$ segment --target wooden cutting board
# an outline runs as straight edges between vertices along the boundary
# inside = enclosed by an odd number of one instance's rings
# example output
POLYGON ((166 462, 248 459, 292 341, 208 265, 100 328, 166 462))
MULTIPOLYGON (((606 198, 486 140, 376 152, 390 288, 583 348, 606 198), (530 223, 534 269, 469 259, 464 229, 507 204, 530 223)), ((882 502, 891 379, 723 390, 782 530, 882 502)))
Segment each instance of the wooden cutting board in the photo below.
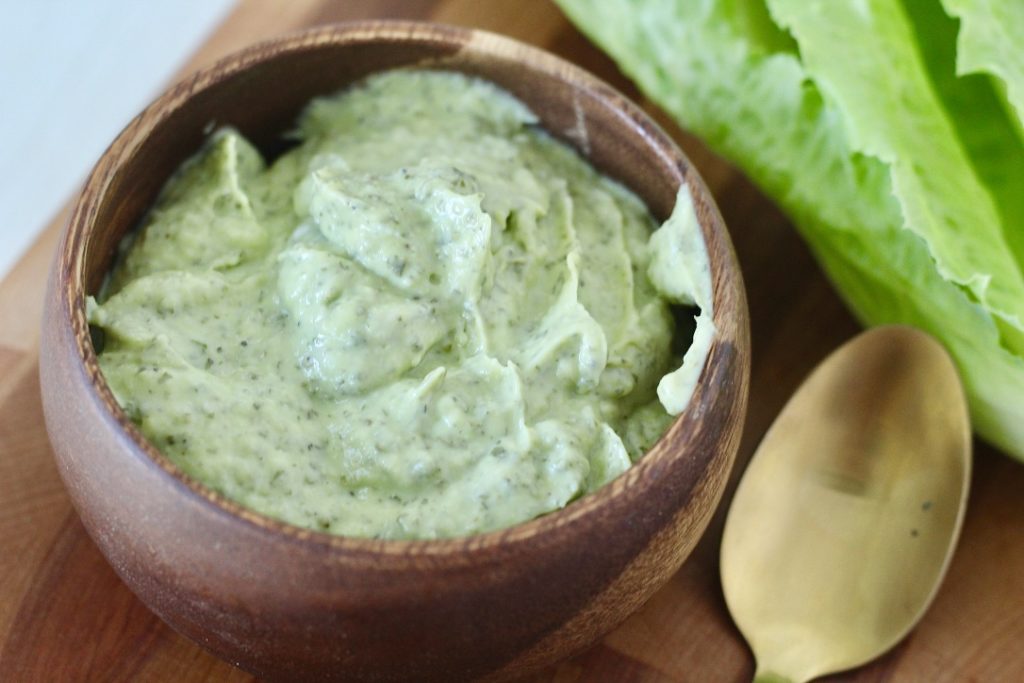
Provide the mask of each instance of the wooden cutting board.
MULTIPOLYGON (((46 273, 66 211, 55 219, 0 286, 0 681, 246 681, 252 677, 211 656, 161 623, 120 582, 83 530, 58 478, 44 429, 37 377, 37 337, 46 273)), ((892 652, 875 664, 829 680, 860 681, 1024 681, 1024 467, 979 444, 969 510, 959 550, 938 599, 916 631, 892 652)), ((763 432, 810 368, 858 329, 785 219, 741 174, 670 123, 654 106, 645 106, 683 146, 714 192, 735 242, 748 289, 754 356, 749 417, 737 465, 725 502, 763 432)), ((753 672, 752 658, 726 611, 718 579, 717 556, 725 504, 701 543, 679 573, 640 611, 591 650, 536 677, 535 681, 747 681, 753 672)), ((540 46, 580 64, 642 103, 641 95, 549 2, 488 0, 244 0, 183 69, 182 75, 250 42, 314 24, 364 18, 394 17, 432 20, 495 30, 540 46)))

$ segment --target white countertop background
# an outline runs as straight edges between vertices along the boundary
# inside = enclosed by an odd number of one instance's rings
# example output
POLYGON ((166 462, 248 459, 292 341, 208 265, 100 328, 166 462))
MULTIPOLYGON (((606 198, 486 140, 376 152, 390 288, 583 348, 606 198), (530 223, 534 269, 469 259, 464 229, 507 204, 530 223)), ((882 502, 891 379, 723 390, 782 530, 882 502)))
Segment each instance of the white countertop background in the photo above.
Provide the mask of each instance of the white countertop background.
POLYGON ((97 158, 127 122, 166 86, 172 75, 228 13, 236 0, 0 0, 0 92, 3 96, 0 132, 0 279, 76 190, 97 158))

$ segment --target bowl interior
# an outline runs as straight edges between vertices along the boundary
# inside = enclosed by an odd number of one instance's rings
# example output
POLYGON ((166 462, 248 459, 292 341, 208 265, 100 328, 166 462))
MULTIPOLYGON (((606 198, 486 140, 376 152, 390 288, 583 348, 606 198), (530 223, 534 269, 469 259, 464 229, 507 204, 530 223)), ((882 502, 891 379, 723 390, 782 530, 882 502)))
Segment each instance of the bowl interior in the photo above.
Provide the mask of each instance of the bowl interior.
MULTIPOLYGON (((547 131, 573 146, 603 172, 625 184, 642 198, 658 220, 668 218, 681 183, 689 183, 711 264, 717 334, 691 402, 647 456, 612 483, 561 510, 502 532, 481 535, 481 544, 531 536, 547 528, 585 516, 611 498, 627 495, 642 498, 659 486, 660 472, 670 463, 686 457, 686 495, 711 471, 730 465, 733 452, 714 443, 732 428, 703 422, 725 406, 730 416, 745 405, 746 307, 740 278, 725 228, 706 188, 671 139, 620 93, 580 69, 542 51, 493 34, 434 25, 384 22, 322 28, 261 44, 226 59, 168 90, 126 128, 97 165, 72 219, 64 249, 70 264, 65 300, 77 346, 99 400, 140 452, 191 491, 222 509, 266 529, 314 539, 338 547, 385 550, 406 542, 371 542, 298 529, 247 510, 190 479, 147 442, 117 406, 99 371, 85 320, 85 293, 97 293, 125 234, 136 227, 173 171, 197 150, 211 131, 224 124, 237 128, 271 158, 282 150, 298 113, 316 96, 333 93, 374 72, 401 67, 452 69, 488 79, 520 98, 535 112, 547 131), (721 381, 744 377, 743 383, 723 388, 721 381)), ((459 553, 464 547, 455 541, 426 541, 431 553, 459 553)))

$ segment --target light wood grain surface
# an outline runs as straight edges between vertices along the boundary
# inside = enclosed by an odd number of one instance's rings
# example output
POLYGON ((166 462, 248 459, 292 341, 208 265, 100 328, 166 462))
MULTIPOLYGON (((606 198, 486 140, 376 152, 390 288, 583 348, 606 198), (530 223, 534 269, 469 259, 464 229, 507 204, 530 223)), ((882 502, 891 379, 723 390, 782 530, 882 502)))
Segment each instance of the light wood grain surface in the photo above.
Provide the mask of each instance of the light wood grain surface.
MULTIPOLYGON (((37 375, 37 337, 46 273, 64 217, 62 212, 0 284, 0 681, 251 681, 251 677, 216 659, 163 625, 119 581, 84 532, 64 492, 52 460, 42 420, 37 375)), ((1024 467, 979 444, 969 510, 957 556, 935 604, 917 630, 886 657, 862 669, 828 679, 839 681, 1024 681, 1024 467)), ((811 366, 858 330, 785 219, 741 174, 675 127, 655 107, 647 106, 690 156, 707 181, 732 232, 746 280, 751 311, 754 360, 749 415, 733 484, 766 428, 811 366)), ((644 608, 590 651, 537 677, 536 681, 745 681, 752 675, 752 658, 728 616, 718 583, 717 558, 724 505, 689 562, 644 608)), ((349 19, 387 17, 427 19, 494 30, 540 46, 584 66, 640 102, 644 100, 607 59, 570 26, 554 5, 542 0, 512 3, 495 0, 291 0, 245 0, 181 71, 186 73, 251 42, 309 25, 349 19)))

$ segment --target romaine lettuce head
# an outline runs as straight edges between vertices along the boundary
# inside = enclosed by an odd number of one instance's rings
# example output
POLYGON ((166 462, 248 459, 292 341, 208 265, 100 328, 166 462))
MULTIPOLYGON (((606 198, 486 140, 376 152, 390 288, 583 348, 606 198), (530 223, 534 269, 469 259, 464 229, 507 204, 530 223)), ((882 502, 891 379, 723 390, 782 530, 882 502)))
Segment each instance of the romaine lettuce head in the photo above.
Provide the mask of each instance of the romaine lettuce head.
POLYGON ((788 213, 848 305, 865 324, 906 323, 930 332, 945 344, 960 367, 978 433, 1010 454, 1024 461, 1024 127, 1021 117, 1024 105, 1024 3, 1017 0, 880 0, 557 0, 571 19, 613 57, 647 94, 719 153, 736 163, 788 213))

